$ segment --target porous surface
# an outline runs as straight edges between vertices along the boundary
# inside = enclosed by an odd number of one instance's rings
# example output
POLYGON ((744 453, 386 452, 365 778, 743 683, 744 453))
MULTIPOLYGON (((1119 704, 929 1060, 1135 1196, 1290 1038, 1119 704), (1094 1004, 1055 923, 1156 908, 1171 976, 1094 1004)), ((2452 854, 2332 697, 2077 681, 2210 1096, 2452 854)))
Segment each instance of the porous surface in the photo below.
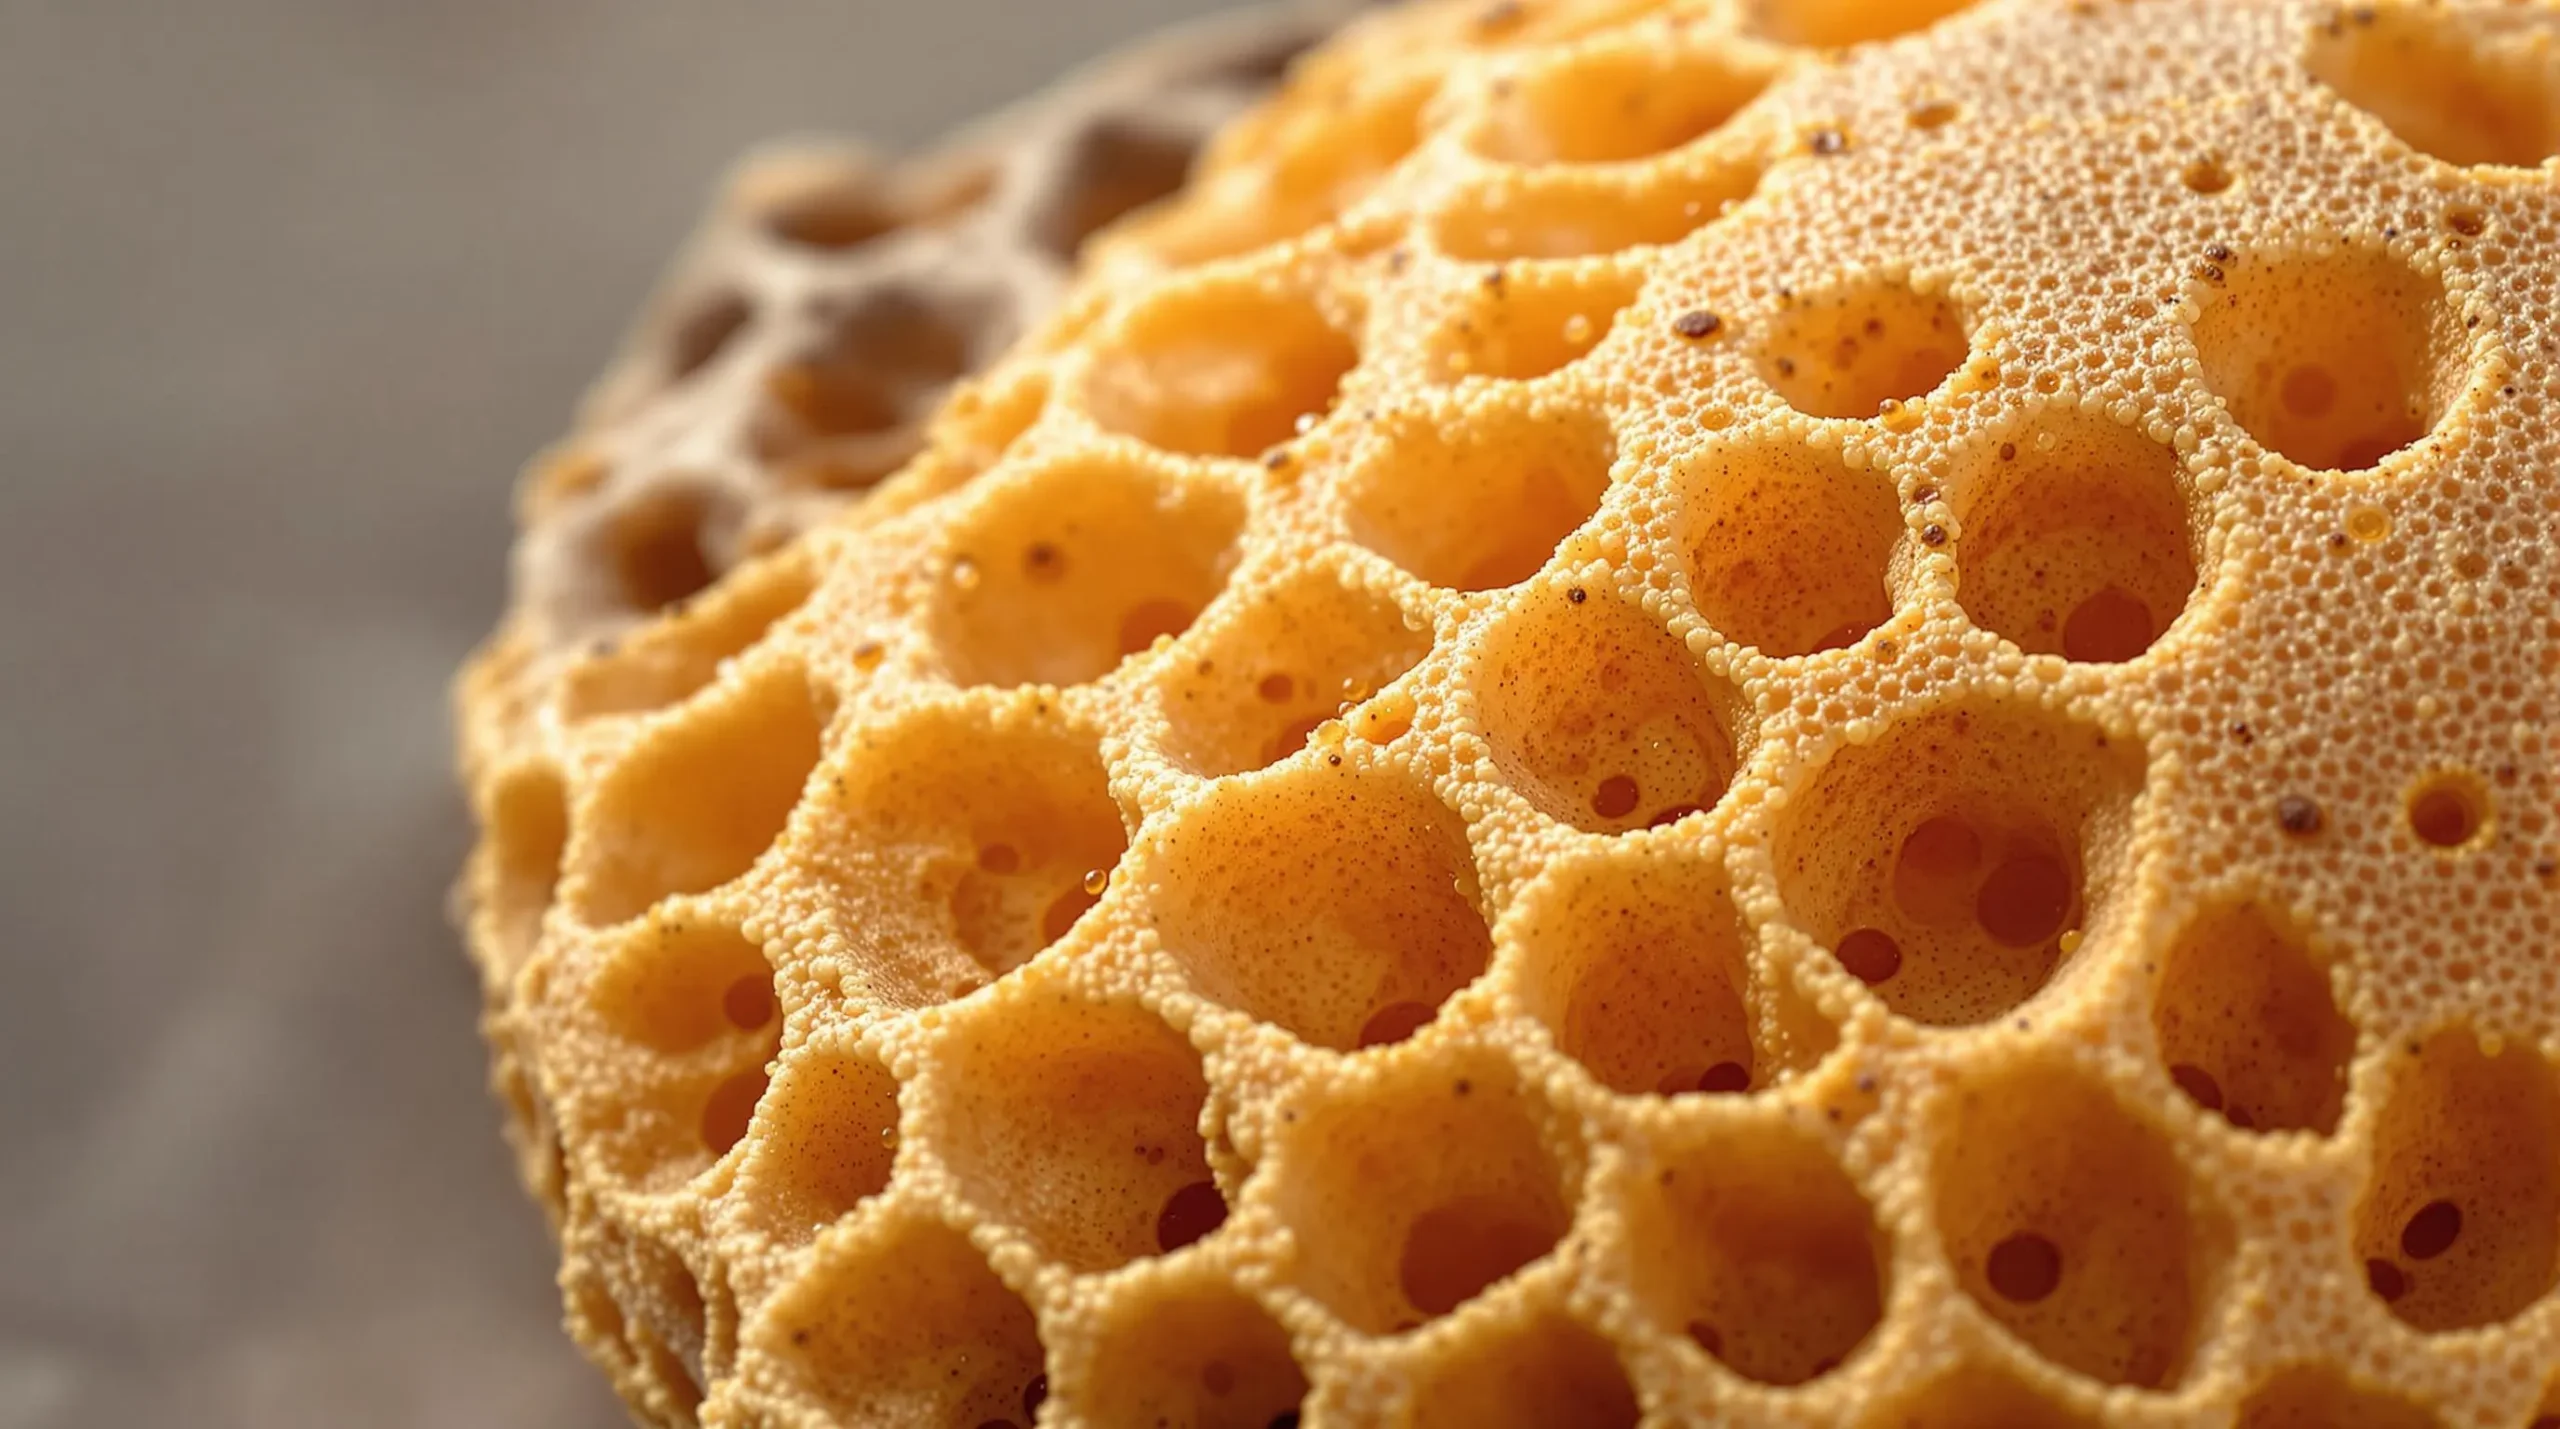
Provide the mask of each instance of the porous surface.
POLYGON ((894 161, 846 139, 781 140, 744 160, 583 403, 570 433, 535 463, 522 491, 516 601, 531 636, 547 649, 617 636, 751 556, 771 550, 856 499, 917 453, 925 420, 958 378, 983 369, 1061 299, 1076 250, 1097 227, 1177 189, 1200 145, 1225 121, 1270 88, 1292 56, 1339 25, 1364 0, 1290 0, 1175 28, 1113 55, 915 158, 894 161))
POLYGON ((1417 8, 1356 25, 1222 138, 1178 202, 1101 235, 1066 306, 940 412, 923 455, 844 516, 558 669, 511 623, 465 681, 465 765, 486 836, 470 876, 472 930, 530 1178, 560 1220, 570 1327, 652 1422, 801 1425, 2533 1425, 2560 1407, 2560 839, 2551 742, 2560 682, 2560 483, 2552 476, 2560 14, 2542 5, 1591 0, 1417 8))

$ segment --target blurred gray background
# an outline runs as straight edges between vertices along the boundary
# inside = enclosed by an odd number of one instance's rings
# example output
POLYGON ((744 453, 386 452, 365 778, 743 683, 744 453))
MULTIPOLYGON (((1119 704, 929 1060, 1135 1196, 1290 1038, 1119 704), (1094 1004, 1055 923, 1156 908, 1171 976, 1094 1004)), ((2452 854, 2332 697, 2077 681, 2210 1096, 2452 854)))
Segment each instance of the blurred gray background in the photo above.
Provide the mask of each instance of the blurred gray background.
POLYGON ((556 430, 734 151, 772 132, 833 129, 911 145, 1201 0, 0 0, 0 1008, 0 1426, 609 1426, 621 1415, 560 1333, 540 1218, 512 1184, 472 1027, 477 993, 442 915, 467 832, 447 771, 446 679, 500 607, 510 484, 520 461, 556 430))

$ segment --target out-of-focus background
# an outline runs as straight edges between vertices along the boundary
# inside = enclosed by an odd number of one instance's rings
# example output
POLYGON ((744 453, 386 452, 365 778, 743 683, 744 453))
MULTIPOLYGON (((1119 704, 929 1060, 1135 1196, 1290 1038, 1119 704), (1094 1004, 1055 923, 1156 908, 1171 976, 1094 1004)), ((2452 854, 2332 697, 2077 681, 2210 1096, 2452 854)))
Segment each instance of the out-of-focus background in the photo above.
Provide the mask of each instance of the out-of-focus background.
POLYGON ((624 1420, 560 1333, 541 1219, 512 1183, 473 1028, 477 991, 443 915, 467 832, 448 774, 445 681, 499 609, 516 466, 556 430, 735 151, 778 131, 843 131, 910 146, 1203 0, 0 0, 0 1429, 64 1426, 539 1426, 572 1429, 624 1420))

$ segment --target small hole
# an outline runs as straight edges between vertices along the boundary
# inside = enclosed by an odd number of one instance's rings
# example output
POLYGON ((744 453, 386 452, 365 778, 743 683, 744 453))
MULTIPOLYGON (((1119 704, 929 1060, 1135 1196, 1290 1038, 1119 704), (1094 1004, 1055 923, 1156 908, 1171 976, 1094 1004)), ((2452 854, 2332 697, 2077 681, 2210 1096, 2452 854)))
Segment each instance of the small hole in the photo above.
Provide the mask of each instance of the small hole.
POLYGON ((1637 1396, 1611 1343, 1575 1321, 1547 1311, 1519 1326, 1471 1336, 1423 1370, 1413 1393, 1412 1429, 1635 1429, 1641 1415, 1637 1396))
POLYGON ((2015 1007, 2045 984, 2066 953, 2105 921, 2144 767, 2140 749, 2088 726, 2003 700, 1947 707, 1838 752, 1810 790, 1781 813, 1775 848, 1783 894, 1802 925, 1900 1015, 1939 1026, 1978 1023, 2015 1007))
POLYGON ((2420 1331, 2437 1332, 2501 1324, 2543 1298, 2560 1278, 2560 1076, 2528 1047, 2508 1044, 2491 1056, 2470 1028, 2456 1027, 2430 1037, 2400 1061, 2372 1137, 2372 1170, 2356 1217, 2355 1248, 2370 1263, 2389 1267, 2389 1274, 2374 1277, 2376 1293, 2399 1319, 2420 1331))
POLYGON ((1619 833, 1646 825, 1652 812, 1676 805, 1710 807, 1726 793, 1734 766, 1733 740, 1727 722, 1739 698, 1637 605, 1576 586, 1562 593, 1537 590, 1489 632, 1475 660, 1477 713, 1496 766, 1506 783, 1550 817, 1592 832, 1619 833))
POLYGON ((2450 406, 2465 378, 2462 334, 2440 283, 2379 250, 2346 249, 2322 256, 2244 256, 2217 265, 2221 280, 2205 285, 2193 331, 2207 386, 2222 400, 2237 423, 2263 446, 2308 468, 2350 470, 2366 469, 2426 436, 2450 406))
POLYGON ((923 298, 892 293, 828 314, 828 330, 813 350, 772 370, 765 380, 766 395, 797 424, 796 434, 768 436, 763 455, 776 460, 796 450, 804 438, 858 437, 888 432, 922 420, 937 397, 971 366, 971 336, 954 318, 923 298))
POLYGON ((2204 1294, 2229 1248, 2228 1227, 2166 1141, 2147 1123, 2134 1119, 2106 1088, 2062 1062, 2020 1063, 2013 1060, 1949 1089, 1940 1107, 1931 1176, 1936 1224, 1967 1295, 2042 1358, 2110 1384, 2157 1388, 2175 1383, 2188 1360, 2204 1294))
POLYGON ((755 309, 744 296, 724 290, 695 304, 674 327, 668 338, 668 361, 669 381, 681 381, 710 364, 751 321, 755 309))
POLYGON ((1694 1343, 1738 1375, 1765 1384, 1796 1385, 1827 1375, 1862 1345, 1881 1322, 1886 1295, 1884 1241, 1868 1202, 1819 1144, 1801 1132, 1761 1125, 1694 1134, 1664 1152, 1661 1170, 1631 1187, 1627 1210, 1631 1239, 1647 1248, 1634 1269, 1639 1296, 1658 1322, 1684 1327, 1694 1343))
POLYGON ((2455 850, 2479 840, 2486 821, 2486 790, 2468 775, 2439 775, 2423 783, 2412 795, 2407 808, 2410 827, 2421 841, 2435 848, 2455 850))
POLYGON ((2148 607, 2139 598, 2119 588, 2108 585, 2074 607, 2063 628, 2062 653, 2070 660, 2086 662, 2116 662, 2132 659, 2148 649, 2159 629, 2148 607))
POLYGON ((922 1423, 951 1426, 1011 1421, 1044 1359, 1032 1313, 993 1273, 964 1235, 911 1212, 859 1221, 856 1233, 822 1239, 804 1272, 782 1284, 748 1326, 749 1350, 769 1360, 765 1372, 783 1378, 794 1399, 825 1421, 848 1424, 922 1423))
POLYGON ((932 1141, 964 1197, 1002 1222, 1021 1229, 1047 1258, 1079 1271, 1100 1271, 1185 1245, 1217 1228, 1226 1207, 1211 1177, 1198 1124, 1207 1093, 1198 1055, 1184 1038, 1141 1009, 1083 1002, 1049 994, 968 1026, 939 1059, 949 1079, 932 1115, 932 1141))
POLYGON ((1023 484, 992 491, 987 501, 949 529, 940 615, 945 653, 958 679, 970 684, 1077 684, 1096 679, 1166 635, 1179 635, 1220 591, 1237 558, 1236 543, 1244 521, 1243 503, 1224 487, 1192 482, 1166 483, 1140 470, 1105 461, 1044 470, 1023 484), (1045 545, 1056 555, 1036 572, 1016 560, 981 560, 981 555, 1032 548, 1045 545))
POLYGON ((2171 1076, 2193 1101, 2243 1129, 2306 1129, 2325 1134, 2334 1128, 2344 1097, 2347 1067, 2355 1046, 2355 1029, 2334 1008, 2326 970, 2313 960, 2302 942, 2249 903, 2211 909, 2178 933, 2166 956, 2154 1014, 2163 1056, 2171 1063, 2171 1076))
POLYGON ((1901 954, 1898 946, 1889 935, 1872 928, 1855 929, 1842 938, 1836 950, 1836 958, 1848 972, 1870 986, 1878 986, 1892 979, 1901 968, 1901 954))
POLYGON ((725 1015, 733 1025, 743 1030, 752 1030, 763 1027, 774 1015, 776 1004, 770 974, 760 970, 732 983, 723 996, 722 1005, 725 1015))
POLYGON ((636 611, 661 611, 706 589, 718 574, 703 545, 703 529, 708 513, 702 498, 683 492, 660 492, 640 500, 616 520, 611 530, 611 554, 626 604, 636 611))
POLYGON ((1934 391, 1966 358, 1970 341, 1962 312, 1945 298, 1922 294, 1898 281, 1870 280, 1827 293, 1795 298, 1770 324, 1759 364, 1763 377, 1793 408, 1815 417, 1867 419, 1877 417, 1888 403, 1909 403, 1934 391))
POLYGON ((1995 1294, 2017 1304, 2033 1304, 2047 1299, 2059 1287, 2063 1269, 2060 1252, 2049 1239, 2033 1233, 2017 1233, 1995 1244, 1985 1262, 1985 1277, 1995 1294))
POLYGON ((1459 820, 1427 794, 1392 777, 1311 763, 1255 784, 1216 786, 1160 837, 1154 890, 1157 936, 1198 993, 1317 1045, 1351 1051, 1380 1009, 1408 1002, 1434 1008, 1485 967, 1491 939, 1478 908, 1473 862, 1459 820))
POLYGON ((1159 1248, 1166 1252, 1177 1250, 1204 1238, 1224 1223, 1228 1213, 1225 1199, 1213 1182, 1204 1180, 1186 1184, 1167 1199, 1157 1221, 1156 1235, 1159 1248))
POLYGON ((1571 1219, 1563 1188, 1566 1181, 1506 1060, 1486 1053, 1453 1053, 1436 1058, 1384 1063, 1358 1094, 1303 1106, 1272 1162, 1284 1172, 1273 1188, 1273 1204, 1297 1240, 1290 1275, 1353 1328, 1372 1334, 1390 1334, 1447 1313, 1542 1257, 1560 1240, 1571 1219))
POLYGON ((731 1076, 717 1085, 706 1100, 700 1118, 700 1134, 703 1145, 715 1157, 724 1155, 745 1136, 757 1104, 767 1088, 767 1074, 760 1069, 731 1076))
POLYGON ((1834 455, 1792 442, 1723 447, 1692 463, 1679 480, 1683 504, 1674 527, 1696 609, 1721 636, 1775 658, 1804 656, 1853 643, 1893 614, 1886 573, 1905 526, 1891 483, 1874 471, 1852 471, 1834 455))
POLYGON ((1672 856, 1627 865, 1600 858, 1561 864, 1523 896, 1508 942, 1522 959, 1518 984, 1526 1008, 1550 1030, 1558 1048, 1607 1086, 1624 1093, 1738 1092, 1748 1088, 1759 1060, 1752 1037, 1754 1010, 1747 952, 1749 935, 1712 860, 1672 856))

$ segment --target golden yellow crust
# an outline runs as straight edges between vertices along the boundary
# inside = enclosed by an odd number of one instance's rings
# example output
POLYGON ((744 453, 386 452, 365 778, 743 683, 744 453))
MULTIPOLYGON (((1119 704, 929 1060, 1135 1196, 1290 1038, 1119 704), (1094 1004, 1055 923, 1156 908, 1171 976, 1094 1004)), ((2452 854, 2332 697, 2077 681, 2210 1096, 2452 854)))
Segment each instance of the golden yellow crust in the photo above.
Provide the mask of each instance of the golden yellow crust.
POLYGON ((570 1327, 644 1417, 668 1425, 1594 1425, 2524 1425, 2560 1412, 2560 483, 2555 470, 2560 10, 2537 4, 2116 3, 1563 0, 1416 8, 1354 27, 1222 139, 1181 201, 1103 235, 1065 308, 941 412, 928 451, 864 505, 600 650, 565 660, 506 635, 465 681, 466 768, 486 834, 467 891, 530 1172, 561 1218, 570 1327))

